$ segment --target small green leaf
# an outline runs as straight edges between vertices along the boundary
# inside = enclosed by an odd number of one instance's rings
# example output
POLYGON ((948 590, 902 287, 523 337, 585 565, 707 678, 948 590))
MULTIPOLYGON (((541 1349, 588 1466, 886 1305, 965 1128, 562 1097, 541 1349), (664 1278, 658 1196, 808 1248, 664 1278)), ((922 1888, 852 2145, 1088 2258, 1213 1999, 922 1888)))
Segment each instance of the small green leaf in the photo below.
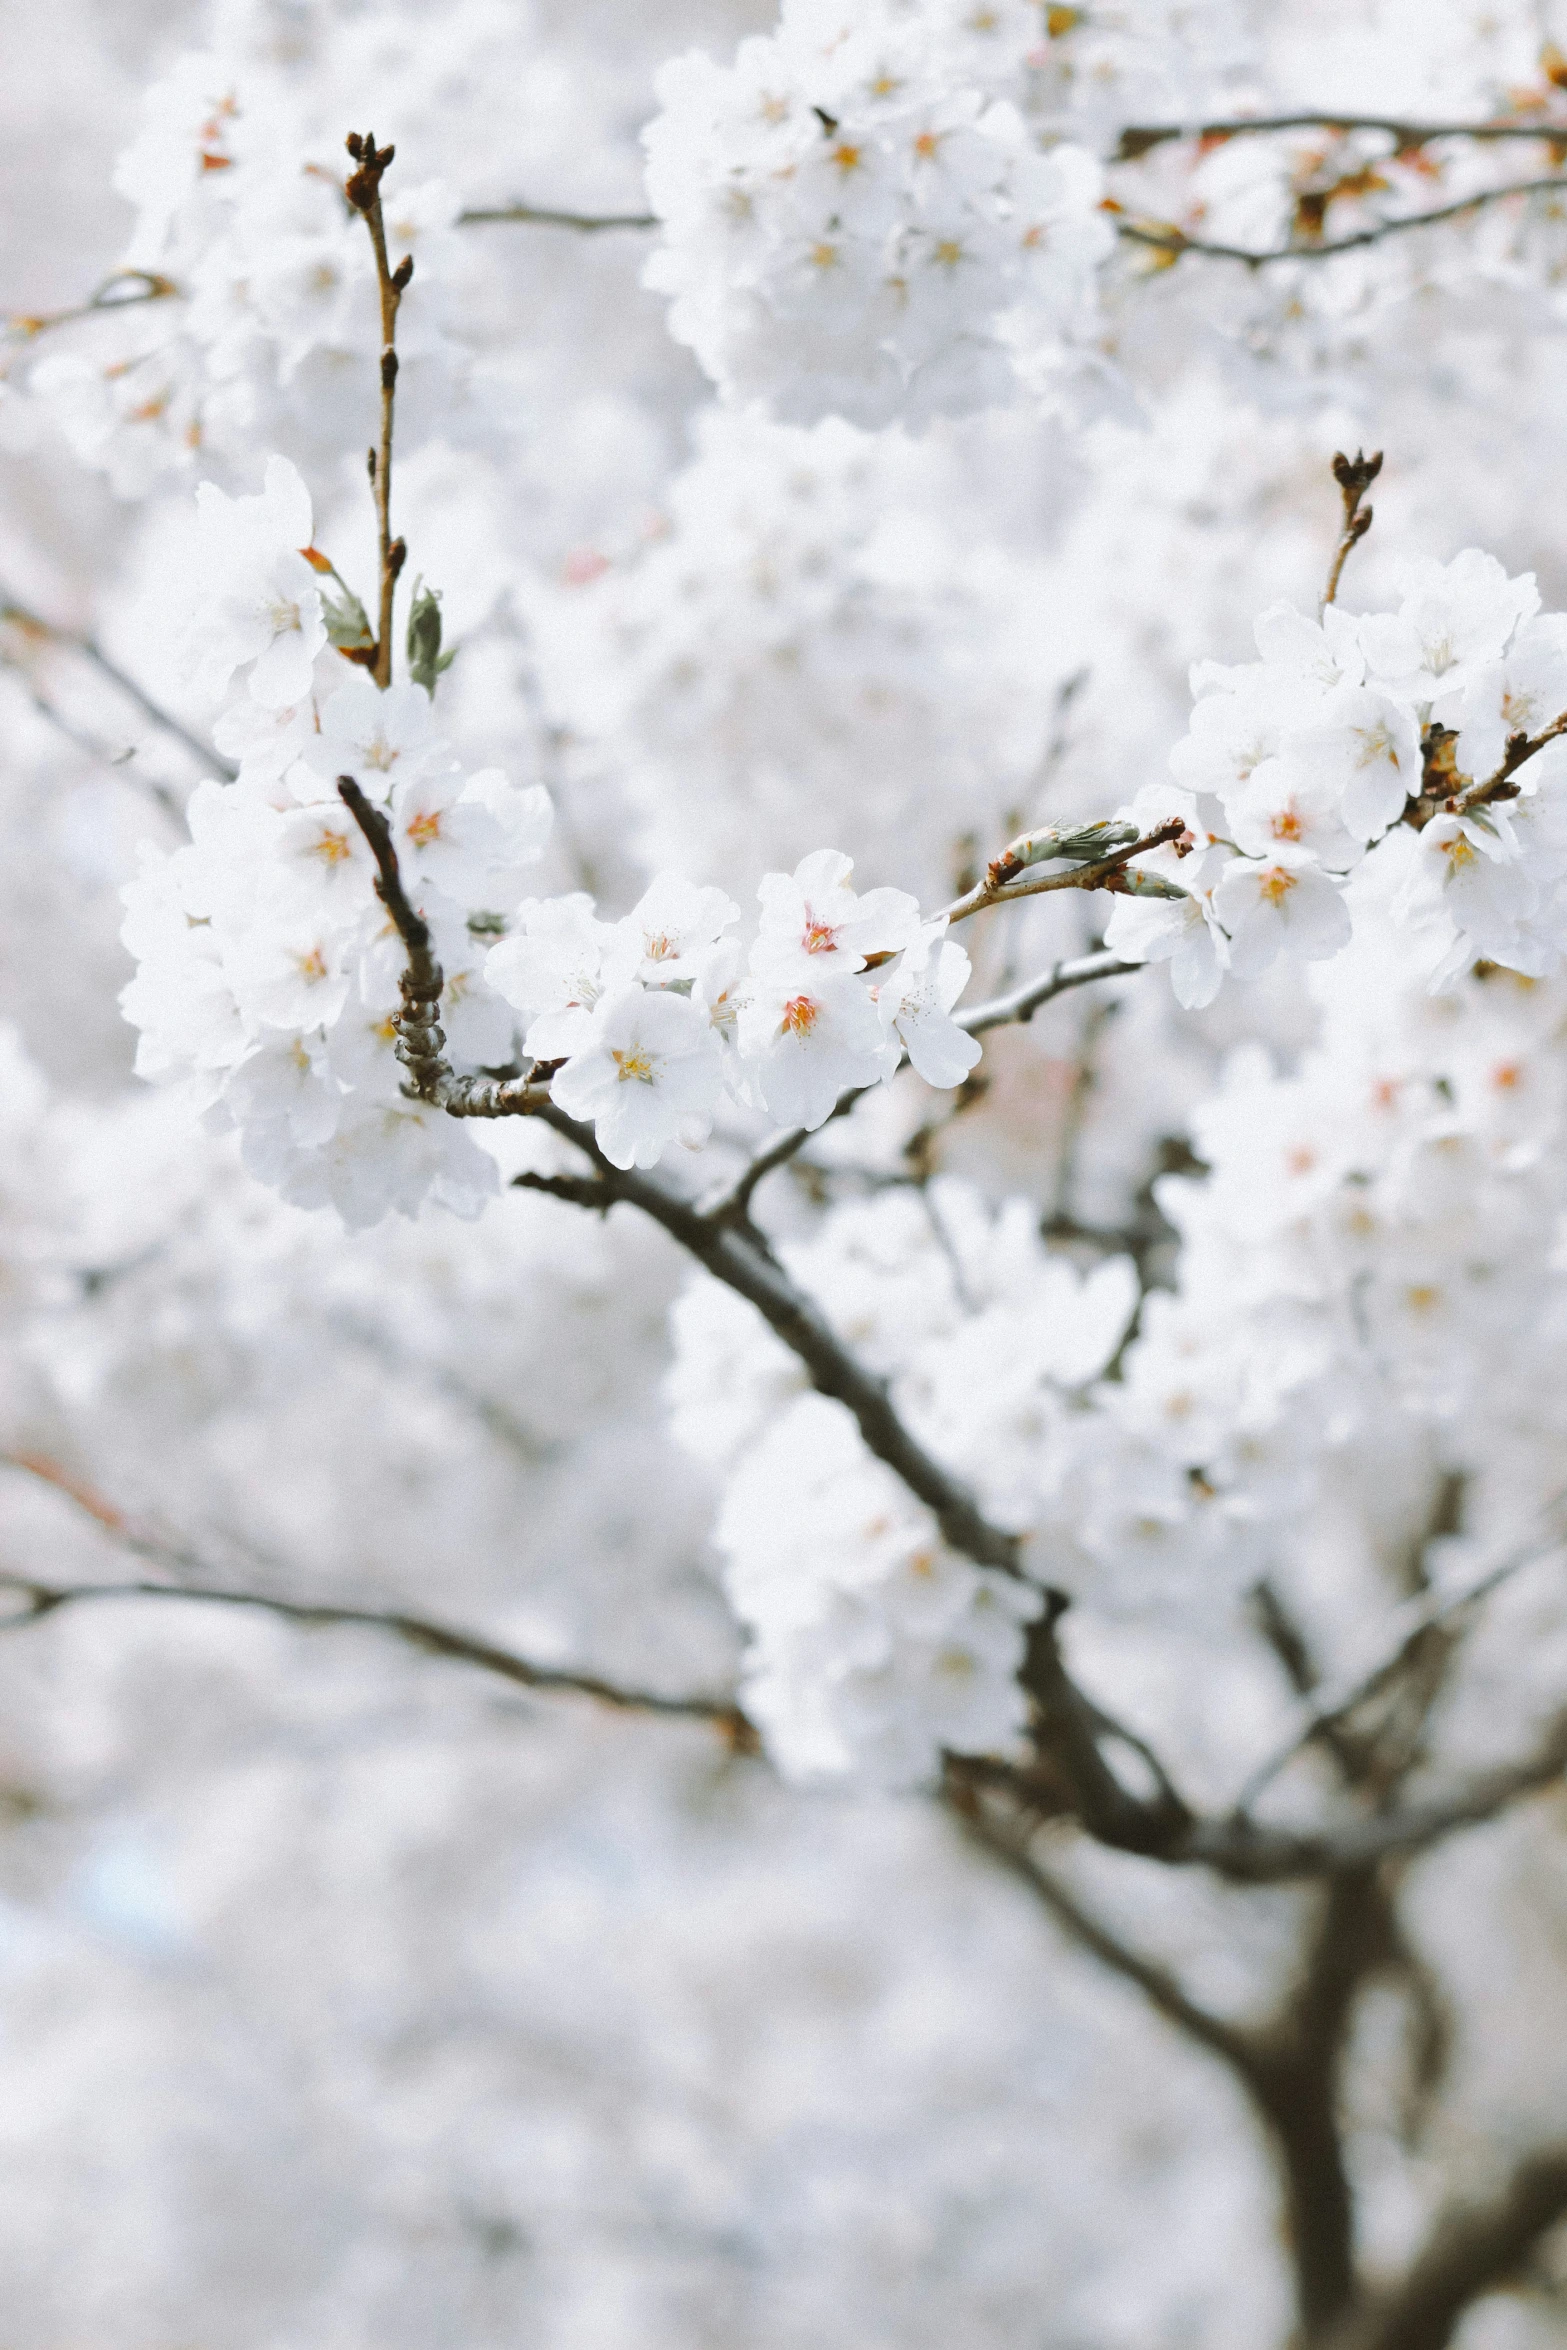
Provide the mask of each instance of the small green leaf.
POLYGON ((322 610, 329 640, 334 647, 346 651, 365 649, 374 643, 366 611, 356 595, 339 580, 342 592, 339 597, 323 594, 322 610))
POLYGON ((440 591, 425 588, 421 580, 416 580, 407 631, 407 656, 410 679, 433 695, 437 679, 453 663, 455 652, 441 650, 442 628, 440 591))

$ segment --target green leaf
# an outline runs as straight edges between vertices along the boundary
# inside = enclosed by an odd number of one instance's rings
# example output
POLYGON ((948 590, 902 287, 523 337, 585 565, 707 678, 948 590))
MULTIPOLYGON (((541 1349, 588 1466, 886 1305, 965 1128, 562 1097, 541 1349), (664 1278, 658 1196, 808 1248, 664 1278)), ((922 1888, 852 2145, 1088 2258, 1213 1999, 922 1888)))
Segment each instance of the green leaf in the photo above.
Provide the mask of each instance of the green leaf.
POLYGON ((338 598, 323 593, 322 610, 329 640, 334 647, 346 651, 369 648, 374 642, 366 611, 356 595, 339 580, 342 592, 338 598))
POLYGON ((455 651, 442 652, 441 591, 425 588, 421 580, 416 580, 407 631, 407 659, 410 678, 433 695, 437 679, 451 664, 455 657, 455 651))

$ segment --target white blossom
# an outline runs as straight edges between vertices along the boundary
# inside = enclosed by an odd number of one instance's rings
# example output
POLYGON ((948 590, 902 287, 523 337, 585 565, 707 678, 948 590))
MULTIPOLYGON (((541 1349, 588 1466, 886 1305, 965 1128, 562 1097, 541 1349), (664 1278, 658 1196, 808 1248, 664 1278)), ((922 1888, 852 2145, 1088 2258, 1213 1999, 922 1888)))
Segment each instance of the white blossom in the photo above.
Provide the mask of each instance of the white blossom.
POLYGON ((706 1140, 723 1078, 717 1041, 703 1011, 675 992, 630 985, 602 995, 592 1014, 591 1028, 551 1083, 552 1096, 571 1116, 593 1121, 599 1146, 612 1163, 623 1168, 654 1165, 674 1137, 695 1144, 706 1140))

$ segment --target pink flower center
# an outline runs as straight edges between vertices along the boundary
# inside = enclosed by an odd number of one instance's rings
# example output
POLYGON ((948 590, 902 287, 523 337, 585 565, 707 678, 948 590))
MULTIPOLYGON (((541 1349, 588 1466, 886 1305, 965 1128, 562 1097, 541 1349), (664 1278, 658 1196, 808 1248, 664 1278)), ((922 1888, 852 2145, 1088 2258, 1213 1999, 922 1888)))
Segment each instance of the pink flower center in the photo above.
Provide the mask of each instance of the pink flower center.
POLYGON ((784 1005, 781 1018, 782 1033, 797 1036, 805 1036, 811 1032, 819 1015, 819 1005, 808 996, 802 995, 791 999, 784 1005))

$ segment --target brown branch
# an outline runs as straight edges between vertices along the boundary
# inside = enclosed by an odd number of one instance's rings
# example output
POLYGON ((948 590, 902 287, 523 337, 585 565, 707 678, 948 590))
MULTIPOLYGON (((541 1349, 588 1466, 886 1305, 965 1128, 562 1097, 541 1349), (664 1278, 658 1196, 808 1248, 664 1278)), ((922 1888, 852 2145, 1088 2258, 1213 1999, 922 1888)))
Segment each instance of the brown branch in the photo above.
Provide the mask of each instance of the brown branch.
POLYGON ((457 225, 474 225, 496 223, 516 223, 561 227, 587 234, 616 230, 650 230, 660 225, 658 215, 650 213, 593 215, 567 210, 535 206, 520 201, 495 208, 468 208, 458 214, 457 225))
POLYGON ((1132 859, 1162 845, 1180 843, 1186 831, 1183 819, 1173 817, 1141 837, 1093 861, 1074 863, 1069 870, 1017 880, 1025 865, 1015 845, 990 863, 982 879, 938 914, 952 924, 997 905, 1006 905, 1034 895, 1059 891, 1113 888, 1132 859))
POLYGON ((1343 526, 1319 609, 1319 614, 1334 602, 1348 555, 1371 528, 1375 511, 1361 503, 1366 491, 1382 469, 1383 457, 1380 451, 1368 458, 1359 451, 1353 460, 1340 451, 1332 460, 1332 472, 1342 494, 1344 520, 1343 526))
POLYGON ((1522 731, 1507 738, 1503 760, 1491 775, 1460 793, 1448 803, 1454 812, 1462 814, 1486 803, 1518 796, 1512 780, 1518 769, 1548 744, 1567 733, 1567 713, 1562 713, 1534 737, 1522 731))
POLYGON ((338 778, 338 791, 371 848, 377 864, 376 893, 386 907, 404 945, 407 959, 400 983, 403 1009, 394 1022, 398 1037, 397 1056, 410 1071, 404 1093, 454 1117, 491 1118, 535 1113, 547 1096, 530 1073, 514 1081, 457 1075, 443 1056, 445 1036, 437 1021, 445 976, 432 950, 428 925, 407 899, 387 818, 368 799, 353 776, 338 778))
POLYGON ((345 185, 347 200, 366 220, 375 256, 380 304, 381 338, 380 360, 381 420, 379 451, 370 451, 369 468, 378 517, 379 618, 374 658, 374 680, 383 690, 390 684, 392 671, 392 619, 396 582, 407 553, 403 540, 392 538, 390 514, 395 393, 399 362, 395 345, 397 317, 401 298, 413 275, 413 258, 406 255, 394 270, 389 261, 380 192, 382 179, 395 155, 395 146, 377 148, 372 134, 349 134, 346 145, 357 166, 345 185))
POLYGON ((738 1750, 757 1751, 756 1735, 738 1705, 717 1698, 670 1696, 613 1683, 589 1673, 537 1664, 474 1634, 402 1611, 372 1609, 344 1603, 299 1601, 261 1592, 206 1585, 144 1581, 56 1584, 0 1570, 0 1589, 18 1592, 28 1604, 0 1621, 0 1630, 16 1629, 74 1604, 131 1598, 163 1599, 265 1612, 302 1627, 361 1627, 385 1633, 421 1652, 465 1663, 531 1689, 579 1693, 617 1710, 698 1719, 720 1728, 738 1750))
POLYGON ((110 274, 85 302, 50 314, 14 312, 5 317, 5 333, 18 340, 29 341, 43 333, 103 312, 115 311, 182 296, 182 289, 173 281, 157 273, 135 269, 123 269, 110 274), (125 286, 129 291, 116 291, 125 286))
POLYGON ((1184 140, 1217 141, 1305 129, 1384 132, 1393 137, 1400 155, 1439 140, 1458 138, 1487 142, 1531 139, 1555 145, 1567 144, 1567 120, 1557 124, 1527 124, 1511 121, 1485 123, 1417 123, 1394 117, 1329 112, 1226 119, 1194 125, 1142 125, 1123 128, 1113 162, 1134 162, 1161 145, 1184 140))
POLYGON ((702 1697, 680 1698, 624 1687, 588 1673, 534 1663, 478 1636, 404 1611, 371 1609, 347 1603, 305 1601, 188 1578, 210 1576, 210 1566, 189 1546, 141 1524, 89 1482, 46 1455, 3 1452, 0 1462, 60 1492, 122 1550, 187 1580, 58 1583, 0 1570, 0 1588, 20 1594, 26 1605, 0 1620, 0 1631, 24 1626, 72 1604, 132 1597, 159 1598, 264 1611, 305 1627, 359 1626, 384 1632, 423 1652, 465 1662, 527 1687, 576 1692, 622 1710, 686 1716, 715 1722, 740 1746, 755 1751, 755 1733, 733 1701, 702 1697))
MULTIPOLYGON (((239 770, 164 708, 108 656, 93 638, 75 633, 46 620, 0 585, 0 623, 14 626, 24 637, 39 640, 77 653, 137 706, 147 718, 184 747, 206 770, 214 770, 226 780, 234 780, 239 770)), ((51 706, 45 714, 55 715, 51 706)))
POLYGON ((1514 2279, 1543 2237, 1567 2216, 1567 2143, 1538 2151, 1520 2162, 1495 2200, 1488 2206, 1450 2209, 1437 2221, 1428 2244, 1399 2286, 1376 2300, 1370 2311, 1332 2337, 1333 2350, 1446 2350, 1465 2312, 1487 2294, 1514 2279))
MULTIPOLYGON (((1249 1774, 1235 1801, 1234 1812, 1249 1813, 1274 1779, 1312 1742, 1331 1733, 1389 1685, 1433 1632, 1447 1631, 1512 1576, 1543 1560, 1561 1556, 1560 1545, 1540 1549, 1530 1546, 1515 1551, 1462 1590, 1447 1597, 1428 1597, 1407 1605, 1393 1619, 1400 1627, 1387 1653, 1365 1672, 1323 1690, 1302 1691, 1309 1699, 1286 1738, 1249 1774)), ((1567 1496, 1557 1496, 1552 1509, 1567 1496)))
POLYGON ((1091 1914, 1061 1880, 1038 1860, 1030 1848, 1035 1823, 1006 1822, 983 1800, 978 1786, 957 1757, 947 1765, 942 1797, 968 1837, 1000 1861, 1031 1890, 1070 1939, 1141 1992, 1156 2013, 1248 2081, 1257 2064, 1257 2050, 1252 2035, 1205 2010, 1190 1998, 1170 1971, 1134 1949, 1091 1914))
POLYGON ((1360 231, 1330 241, 1295 244, 1260 251, 1192 237, 1176 226, 1152 227, 1126 220, 1116 221, 1117 234, 1124 240, 1165 254, 1173 260, 1189 254, 1241 262, 1254 270, 1287 261, 1318 261, 1378 243, 1384 239, 1467 215, 1507 199, 1547 193, 1567 193, 1567 176, 1557 175, 1486 189, 1449 204, 1420 213, 1392 217, 1360 231))
POLYGON ((621 1203, 636 1206, 660 1226, 715 1277, 749 1301, 803 1364, 818 1392, 846 1404, 868 1446, 931 1511, 951 1545, 969 1559, 1019 1575, 1019 1538, 989 1523, 967 1487, 939 1465, 905 1427, 890 1400, 886 1384, 863 1368, 842 1344, 817 1307, 765 1250, 710 1217, 647 1174, 611 1167, 597 1150, 591 1130, 545 1099, 530 1112, 583 1151, 598 1171, 584 1178, 520 1175, 513 1180, 521 1188, 543 1190, 598 1209, 621 1203))

